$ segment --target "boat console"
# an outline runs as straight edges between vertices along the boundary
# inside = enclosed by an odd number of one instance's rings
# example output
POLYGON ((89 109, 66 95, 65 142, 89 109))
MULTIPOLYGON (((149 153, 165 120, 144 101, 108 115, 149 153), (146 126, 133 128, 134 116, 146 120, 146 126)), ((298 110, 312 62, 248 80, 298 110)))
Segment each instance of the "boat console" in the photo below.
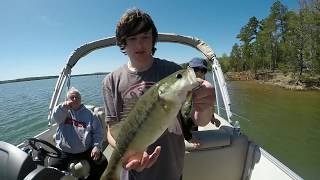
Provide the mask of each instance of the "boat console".
POLYGON ((37 162, 33 160, 32 156, 15 146, 5 142, 0 141, 0 179, 13 180, 39 180, 43 179, 50 180, 60 179, 65 174, 60 171, 56 169, 37 164, 37 162))
POLYGON ((75 161, 69 165, 69 171, 61 171, 56 168, 48 167, 46 162, 48 157, 57 157, 61 156, 61 151, 47 141, 37 138, 29 138, 26 142, 23 148, 21 149, 13 145, 6 142, 0 141, 0 179, 11 180, 56 180, 65 179, 74 180, 80 178, 84 178, 89 176, 90 166, 88 161, 84 160, 75 161))

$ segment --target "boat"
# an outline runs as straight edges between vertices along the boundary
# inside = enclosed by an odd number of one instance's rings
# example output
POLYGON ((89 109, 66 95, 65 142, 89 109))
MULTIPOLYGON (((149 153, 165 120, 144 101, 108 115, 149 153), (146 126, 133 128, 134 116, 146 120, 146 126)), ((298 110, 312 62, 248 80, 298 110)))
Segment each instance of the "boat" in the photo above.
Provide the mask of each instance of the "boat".
MULTIPOLYGON (((175 34, 163 33, 159 33, 158 42, 172 43, 176 43, 188 46, 197 50, 205 56, 212 66, 212 76, 217 98, 218 100, 221 95, 221 101, 217 101, 215 117, 222 123, 218 128, 210 123, 204 127, 199 127, 199 131, 194 131, 193 134, 200 142, 201 146, 196 149, 186 146, 183 176, 183 180, 207 180, 211 179, 228 180, 262 180, 267 179, 280 180, 301 180, 302 178, 253 141, 244 133, 241 130, 239 122, 232 120, 232 112, 230 108, 231 103, 229 97, 226 83, 218 61, 212 49, 203 41, 195 37, 185 36, 175 34), (224 112, 220 111, 224 107, 224 112)), ((116 41, 115 37, 110 37, 87 43, 76 49, 71 55, 62 70, 57 81, 49 106, 49 111, 48 116, 49 124, 48 129, 32 138, 28 139, 17 146, 15 146, 6 142, 0 141, 0 179, 14 180, 19 179, 76 179, 88 176, 88 164, 82 161, 70 165, 70 170, 66 172, 46 166, 46 158, 49 156, 54 157, 59 156, 61 152, 55 148, 54 136, 57 128, 56 124, 50 124, 53 109, 58 103, 59 98, 64 87, 70 87, 71 70, 81 58, 98 49, 116 46, 116 41)), ((104 119, 104 108, 93 105, 85 105, 89 108, 98 116, 104 128, 106 127, 104 119)), ((104 138, 104 155, 109 159, 112 149, 104 138)))

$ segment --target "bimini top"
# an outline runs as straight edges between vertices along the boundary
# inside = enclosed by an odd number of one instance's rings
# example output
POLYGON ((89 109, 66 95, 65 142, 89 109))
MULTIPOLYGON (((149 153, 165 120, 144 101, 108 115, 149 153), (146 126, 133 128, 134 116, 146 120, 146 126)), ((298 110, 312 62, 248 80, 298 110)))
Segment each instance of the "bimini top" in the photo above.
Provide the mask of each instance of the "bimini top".
MULTIPOLYGON (((158 42, 163 42, 176 43, 186 45, 196 49, 202 53, 207 59, 207 60, 212 62, 212 67, 214 79, 218 82, 219 87, 227 114, 228 120, 231 121, 230 118, 232 114, 230 110, 230 102, 226 86, 222 72, 219 64, 213 51, 206 43, 199 39, 194 37, 184 36, 174 34, 160 33, 158 35, 158 42)), ((103 48, 111 47, 116 45, 116 37, 110 37, 103 39, 87 43, 74 50, 68 59, 67 63, 60 74, 53 93, 49 107, 49 112, 48 116, 49 124, 50 126, 50 120, 52 117, 52 112, 53 108, 57 105, 62 90, 66 80, 70 78, 71 70, 81 58, 94 51, 103 48)), ((216 88, 217 91, 217 85, 216 88)))

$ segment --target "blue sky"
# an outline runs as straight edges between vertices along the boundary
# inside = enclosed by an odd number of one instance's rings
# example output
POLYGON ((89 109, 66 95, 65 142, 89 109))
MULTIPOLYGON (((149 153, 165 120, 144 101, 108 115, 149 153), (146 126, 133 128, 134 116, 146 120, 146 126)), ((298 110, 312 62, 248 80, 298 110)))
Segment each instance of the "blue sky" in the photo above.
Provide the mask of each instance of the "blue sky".
MULTIPOLYGON (((234 43, 238 42, 236 36, 240 30, 248 21, 250 17, 255 16, 260 20, 266 17, 274 0, 225 0, 221 1, 211 0, 141 0, 137 1, 121 0, 42 0, 2 0, 0 7, 0 80, 4 80, 29 77, 52 75, 58 75, 72 51, 84 43, 107 37, 114 36, 116 23, 124 12, 129 8, 136 7, 148 12, 152 17, 159 31, 197 37, 205 41, 215 52, 219 57, 224 53, 229 54, 234 43)), ((106 50, 100 50, 80 60, 73 70, 73 74, 111 71, 127 61, 127 57, 121 54, 118 48, 114 47, 106 50)), ((194 56, 201 56, 198 52, 188 47, 158 44, 155 56, 161 58, 169 59, 179 63, 186 62, 194 56)), ((281 0, 283 4, 287 5, 290 10, 298 9, 298 0, 281 0)))

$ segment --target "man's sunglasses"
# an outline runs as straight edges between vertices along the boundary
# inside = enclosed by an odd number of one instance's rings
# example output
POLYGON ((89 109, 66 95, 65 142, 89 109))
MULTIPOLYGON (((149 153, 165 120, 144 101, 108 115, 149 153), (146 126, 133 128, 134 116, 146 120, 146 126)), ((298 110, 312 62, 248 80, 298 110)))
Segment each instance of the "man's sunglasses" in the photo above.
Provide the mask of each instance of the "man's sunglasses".
POLYGON ((195 67, 193 68, 195 72, 200 72, 204 74, 207 73, 207 69, 203 68, 195 67))

